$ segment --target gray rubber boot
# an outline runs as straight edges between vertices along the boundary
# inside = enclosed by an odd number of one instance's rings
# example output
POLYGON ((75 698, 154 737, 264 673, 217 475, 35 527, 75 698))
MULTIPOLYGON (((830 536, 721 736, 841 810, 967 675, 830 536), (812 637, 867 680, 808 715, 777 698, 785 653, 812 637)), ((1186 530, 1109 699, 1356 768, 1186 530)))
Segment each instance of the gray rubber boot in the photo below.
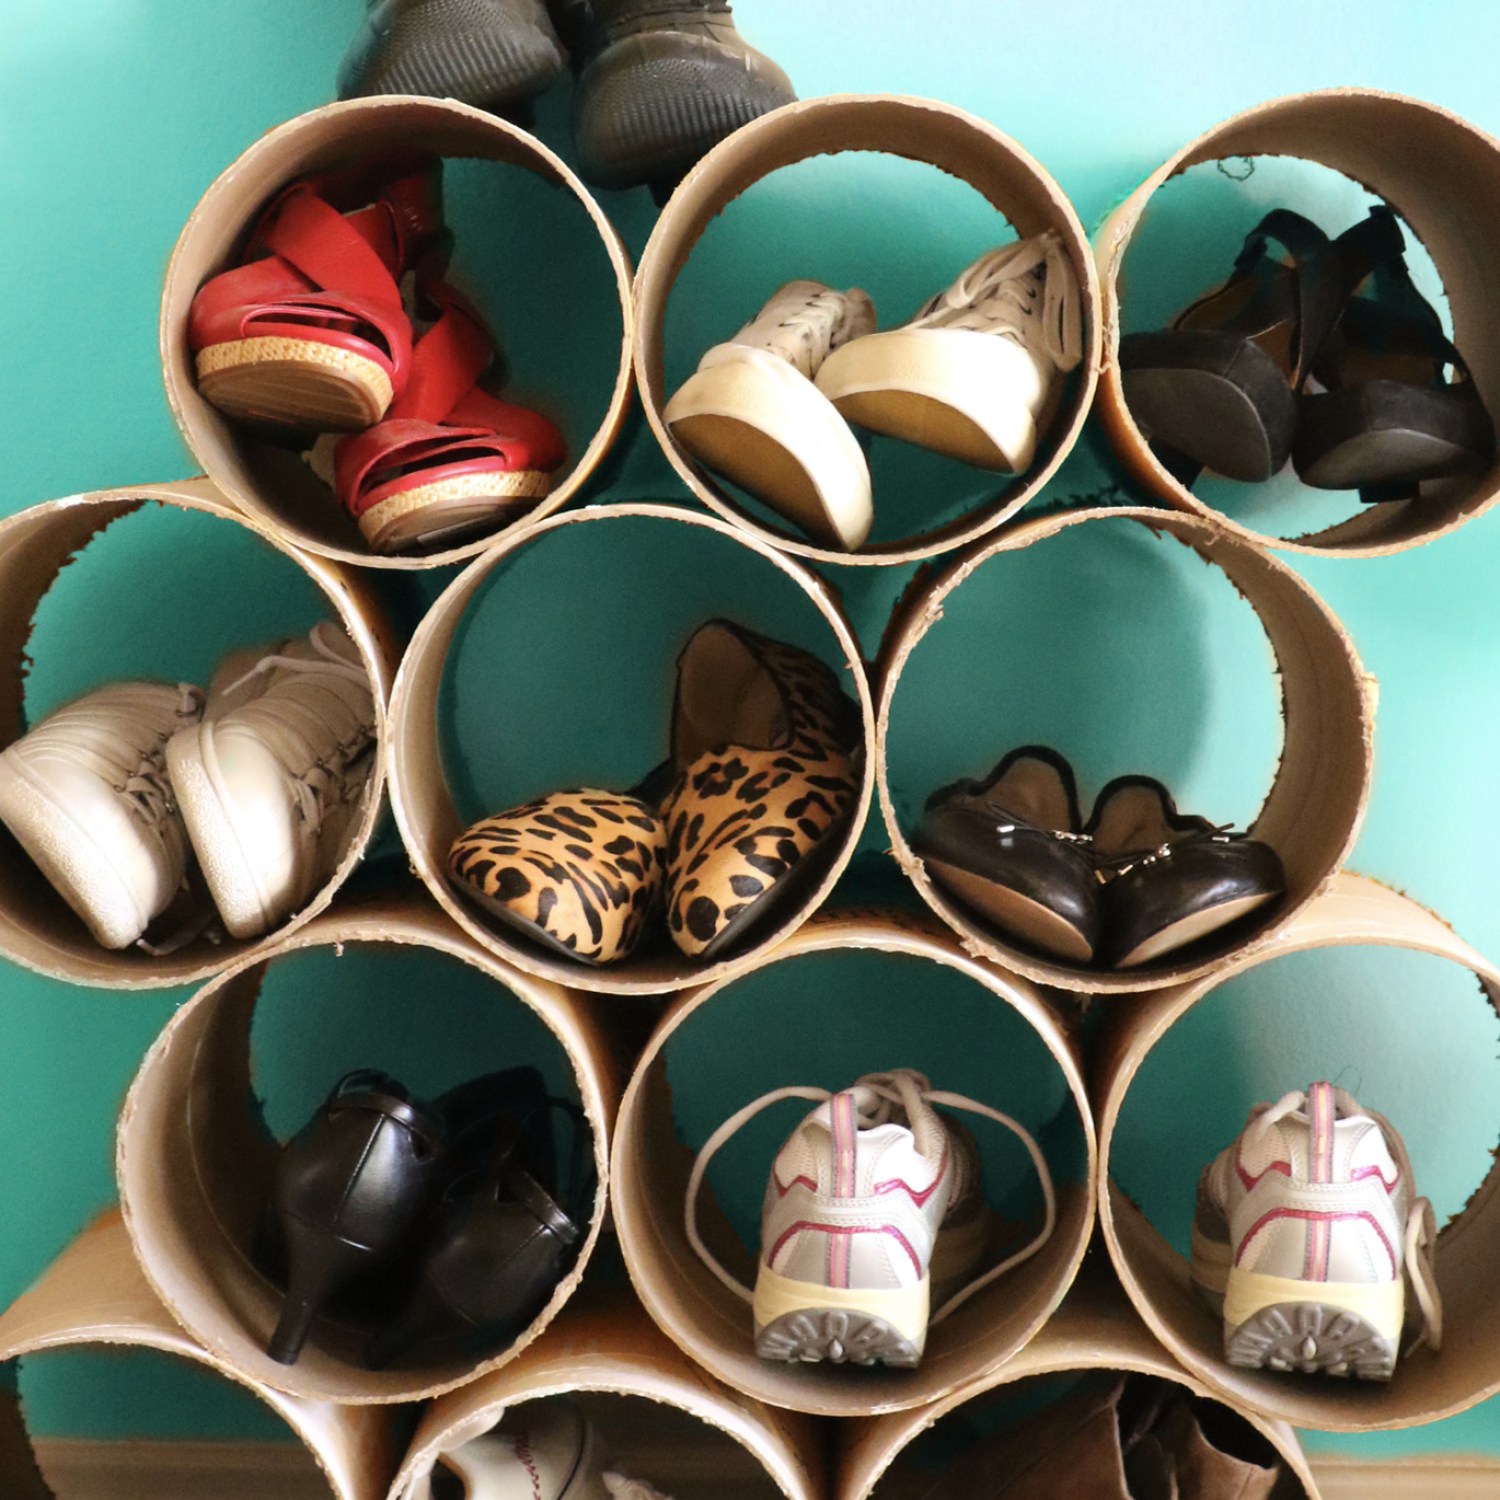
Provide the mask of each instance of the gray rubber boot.
POLYGON ((573 104, 573 133, 581 172, 593 185, 610 189, 650 184, 660 201, 705 153, 740 126, 796 98, 791 82, 778 65, 741 39, 726 0, 592 0, 592 28, 579 26, 580 0, 553 0, 554 13, 582 45, 574 54, 579 76, 573 104))
POLYGON ((446 97, 499 113, 514 113, 561 76, 569 60, 542 0, 375 0, 343 59, 338 80, 339 98, 398 93, 446 97))

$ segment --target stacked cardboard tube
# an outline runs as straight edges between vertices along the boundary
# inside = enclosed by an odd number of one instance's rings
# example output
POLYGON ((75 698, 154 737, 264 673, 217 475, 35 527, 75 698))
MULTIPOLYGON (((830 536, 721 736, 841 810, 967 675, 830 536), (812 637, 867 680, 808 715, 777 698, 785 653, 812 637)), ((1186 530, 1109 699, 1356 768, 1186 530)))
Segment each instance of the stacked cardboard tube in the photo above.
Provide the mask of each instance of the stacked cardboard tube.
MULTIPOLYGON (((1320 599, 1256 534, 1204 506, 1161 469, 1127 413, 1115 364, 1125 248, 1155 189, 1194 162, 1259 153, 1298 154, 1344 171, 1394 201, 1433 251, 1481 391, 1500 408, 1500 346, 1485 320, 1495 298, 1490 250, 1500 239, 1500 147, 1440 109, 1365 91, 1341 90, 1267 104, 1205 134, 1155 172, 1102 229, 1094 259, 1069 202, 1036 161, 985 122, 934 101, 849 95, 792 106, 740 132, 699 163, 664 210, 634 283, 618 235, 569 168, 521 130, 451 102, 392 99, 326 107, 269 133, 223 174, 192 214, 168 270, 160 333, 169 402, 208 479, 54 500, 0 523, 0 623, 10 670, 0 679, 0 733, 22 733, 24 670, 33 613, 63 567, 99 533, 153 504, 182 508, 280 554, 311 579, 356 644, 376 692, 378 747, 369 792, 331 881, 282 927, 254 944, 191 944, 169 956, 97 951, 8 843, 0 844, 0 953, 59 979, 111 989, 198 982, 144 1060, 119 1119, 118 1176, 123 1214, 92 1225, 0 1320, 0 1474, 10 1495, 47 1497, 11 1387, 15 1360, 73 1344, 152 1347, 213 1370, 259 1394, 310 1449, 337 1500, 406 1500, 448 1451, 529 1401, 575 1397, 624 1450, 678 1455, 657 1478, 683 1492, 830 1500, 920 1496, 903 1455, 934 1424, 1047 1376, 1100 1370, 1154 1375, 1238 1413, 1282 1458, 1279 1500, 1318 1491, 1290 1425, 1356 1430, 1429 1422, 1500 1391, 1500 1305, 1491 1285, 1500 1239, 1495 1172, 1438 1240, 1437 1279, 1451 1311, 1449 1346, 1404 1358, 1389 1386, 1320 1384, 1231 1369, 1220 1356, 1217 1325, 1190 1297, 1184 1260, 1113 1181, 1110 1162, 1122 1110, 1146 1060, 1173 1026, 1221 984, 1293 953, 1356 945, 1426 952, 1471 972, 1500 1011, 1500 971, 1414 902, 1344 870, 1369 796, 1376 693, 1345 630, 1320 599), (1194 957, 1125 974, 1070 966, 1012 945, 944 896, 913 851, 890 726, 955 597, 979 611, 1021 553, 1038 558, 1059 535, 1141 527, 1191 549, 1254 609, 1274 654, 1285 730, 1280 764, 1252 831, 1282 855, 1289 893, 1272 918, 1194 957), (597 429, 546 504, 502 533, 422 559, 370 557, 288 454, 245 439, 195 393, 183 329, 196 286, 234 254, 261 204, 286 182, 365 152, 415 147, 536 173, 573 197, 604 248, 621 307, 618 371, 597 429), (662 421, 667 298, 709 221, 764 176, 818 154, 887 151, 963 178, 1023 234, 1058 230, 1087 300, 1085 358, 1032 473, 971 515, 934 532, 837 558, 762 524, 680 453, 662 421), (658 951, 607 970, 570 962, 483 922, 448 887, 443 860, 485 777, 485 745, 443 735, 466 650, 535 641, 523 577, 561 574, 605 616, 642 588, 622 544, 649 534, 660 576, 729 579, 759 611, 743 623, 775 636, 790 615, 859 705, 864 755, 859 801, 803 900, 734 956, 703 967, 658 951), (349 946, 461 964, 541 1025, 564 1060, 591 1136, 598 1183, 579 1260, 526 1333, 489 1359, 369 1372, 338 1325, 321 1323, 297 1366, 275 1365, 261 1350, 279 1306, 251 1251, 276 1145, 255 1109, 251 1030, 260 991, 279 964, 349 946), (1058 1186, 1057 1228, 1045 1249, 933 1330, 923 1363, 911 1372, 775 1365, 754 1357, 746 1309, 695 1258, 683 1227, 684 1182, 709 1109, 723 1117, 763 1086, 847 1081, 856 1047, 821 992, 849 981, 904 996, 899 1024, 875 1028, 896 1062, 920 1067, 935 1035, 971 1035, 976 1069, 1007 1050, 1027 1060, 1035 1097, 1013 1111, 1042 1142, 1058 1186), (639 502, 551 515, 581 491, 619 433, 634 371, 651 427, 688 489, 717 515, 639 502), (1097 381, 1110 434, 1142 485, 1168 507, 1017 514, 1054 474, 1081 432, 1097 381), (835 590, 803 562, 895 563, 954 553, 912 583, 869 666, 835 590), (896 861, 914 899, 898 909, 828 909, 877 792, 896 861), (429 566, 466 560, 400 651, 382 615, 376 568, 429 566), (342 889, 372 845, 386 786, 412 874, 372 896, 342 889), (798 1011, 796 1055, 735 1073, 758 1006, 769 1019, 798 1011), (633 1291, 587 1274, 603 1233, 616 1234, 633 1291), (1078 1000, 1106 1001, 1099 1046, 1085 1050, 1078 1000), (680 1065, 685 1044, 723 1063, 702 1080, 680 1065), (402 1455, 398 1407, 429 1401, 402 1455), (648 1040, 629 997, 658 997, 648 1040)), ((1426 508, 1377 511, 1294 545, 1365 555, 1418 544, 1481 512, 1500 494, 1500 472, 1452 488, 1426 508)), ((705 1235, 746 1278, 754 1265, 733 1204, 704 1203, 705 1235)), ((482 790, 535 796, 554 772, 542 747, 482 790)), ((637 660, 622 648, 613 671, 670 680, 669 617, 637 660)))

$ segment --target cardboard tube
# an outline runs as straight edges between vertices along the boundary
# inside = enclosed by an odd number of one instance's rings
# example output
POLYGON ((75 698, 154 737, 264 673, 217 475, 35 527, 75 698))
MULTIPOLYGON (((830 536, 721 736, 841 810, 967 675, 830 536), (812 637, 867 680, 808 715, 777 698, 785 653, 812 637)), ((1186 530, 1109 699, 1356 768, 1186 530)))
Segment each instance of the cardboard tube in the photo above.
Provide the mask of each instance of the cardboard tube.
MULTIPOLYGON (((424 1414, 390 1492, 389 1500, 405 1500, 412 1481, 430 1473, 440 1454, 495 1426, 509 1409, 530 1401, 592 1393, 638 1398, 685 1415, 748 1450, 786 1500, 821 1500, 826 1491, 821 1433, 809 1418, 756 1403, 707 1379, 651 1321, 627 1290, 613 1289, 574 1305, 516 1361, 437 1400, 424 1414)), ((641 1446, 651 1447, 651 1433, 641 1433, 641 1446)), ((666 1438, 664 1458, 670 1461, 672 1438, 666 1438)))
POLYGON ((647 417, 672 465, 698 500, 739 526, 801 556, 838 564, 894 564, 925 558, 956 548, 998 527, 1046 485, 1076 441, 1093 398, 1101 353, 1097 272, 1086 236, 1068 199, 1046 171, 1014 141, 978 117, 939 101, 885 94, 829 96, 792 104, 759 118, 719 144, 688 173, 661 214, 642 258, 636 281, 636 372, 647 417), (704 230, 732 201, 769 173, 813 157, 852 151, 880 152, 931 165, 968 183, 1007 218, 1022 238, 1056 229, 1074 264, 1085 305, 1084 357, 1027 473, 987 505, 932 531, 846 553, 816 547, 790 532, 769 528, 743 508, 679 448, 661 417, 670 394, 664 387, 664 335, 667 304, 676 281, 704 230))
POLYGON ((486 951, 528 972, 581 989, 617 994, 656 994, 744 972, 806 919, 828 896, 852 854, 873 794, 873 704, 858 644, 833 587, 765 542, 716 519, 672 506, 633 503, 588 510, 550 519, 497 545, 461 573, 437 599, 417 629, 398 674, 392 697, 392 808, 414 868, 441 907, 486 951), (515 940, 499 925, 486 924, 455 895, 445 875, 447 853, 463 827, 443 775, 438 723, 438 704, 447 657, 470 604, 492 574, 522 549, 565 542, 569 527, 613 524, 633 518, 656 518, 695 527, 721 537, 727 547, 745 547, 805 592, 826 620, 837 646, 832 660, 846 668, 845 690, 859 703, 865 753, 860 792, 836 852, 815 888, 752 944, 713 964, 696 963, 673 951, 594 968, 515 940))
POLYGON ((319 918, 270 952, 230 967, 178 1011, 147 1055, 127 1096, 118 1129, 117 1172, 124 1217, 145 1274, 160 1297, 189 1332, 240 1377, 306 1399, 362 1404, 424 1400, 513 1359, 542 1331, 578 1286, 601 1229, 605 1209, 609 1131, 618 1094, 617 1069, 609 1048, 580 999, 561 988, 514 971, 468 941, 427 905, 373 902, 319 918), (249 1030, 263 974, 279 957, 305 949, 358 943, 425 947, 471 964, 546 1023, 571 1063, 592 1137, 598 1185, 578 1258, 536 1320, 510 1346, 481 1361, 459 1356, 374 1372, 353 1362, 362 1344, 353 1334, 320 1323, 296 1365, 279 1365, 264 1353, 264 1344, 280 1314, 282 1295, 252 1264, 251 1245, 277 1155, 251 1113, 249 1030))
MULTIPOLYGON (((1010 1360, 959 1391, 949 1393, 930 1406, 844 1427, 840 1433, 837 1500, 876 1500, 887 1491, 879 1483, 909 1444, 951 1413, 989 1393, 1035 1377, 1101 1371, 1139 1374, 1174 1382, 1202 1399, 1224 1399, 1170 1358, 1135 1315, 1105 1265, 1097 1264, 1097 1254, 1086 1264, 1062 1306, 1039 1334, 1010 1360)), ((1273 1446, 1285 1467, 1272 1500, 1318 1500, 1319 1493, 1296 1435, 1287 1425, 1231 1403, 1225 1403, 1273 1446)))
POLYGON ((29 642, 37 609, 65 565, 100 532, 151 503, 207 514, 244 529, 306 573, 327 598, 330 617, 340 622, 354 642, 374 686, 377 749, 361 812, 353 822, 341 860, 329 881, 289 920, 259 940, 212 943, 202 936, 166 956, 152 956, 137 948, 113 951, 100 947, 11 839, 0 839, 0 954, 49 976, 90 985, 132 989, 203 980, 229 963, 265 950, 324 910, 363 857, 381 812, 385 775, 387 726, 385 709, 399 649, 365 579, 337 562, 300 552, 271 530, 233 510, 209 480, 196 480, 102 491, 45 502, 0 522, 0 743, 10 743, 24 733, 23 701, 29 642))
POLYGON ((256 215, 280 188, 309 175, 384 154, 425 151, 448 157, 480 158, 528 170, 576 197, 610 258, 621 314, 619 363, 606 414, 569 470, 559 475, 551 492, 505 530, 517 530, 566 504, 592 475, 621 431, 630 396, 632 330, 631 265, 622 240, 590 192, 561 158, 530 134, 491 114, 456 101, 386 95, 334 103, 299 116, 260 137, 216 179, 190 215, 168 264, 161 308, 160 345, 168 401, 191 451, 234 504, 311 552, 366 567, 416 569, 455 563, 491 547, 500 531, 417 557, 373 554, 326 486, 314 478, 295 452, 254 440, 199 395, 186 335, 189 308, 202 283, 233 265, 256 215))
POLYGON ((1461 1213, 1439 1235, 1434 1264, 1445 1311, 1442 1353, 1422 1349, 1400 1357, 1390 1383, 1301 1378, 1229 1366, 1222 1358, 1222 1329, 1189 1288, 1188 1264, 1108 1177, 1108 1160, 1115 1130, 1132 1083, 1149 1053, 1176 1022, 1224 981, 1282 955, 1345 945, 1387 946, 1436 955, 1473 972, 1489 1002, 1500 1011, 1500 970, 1458 938, 1442 919, 1375 881, 1346 872, 1284 930, 1271 948, 1237 958, 1210 976, 1146 996, 1114 1013, 1103 1035, 1096 1081, 1102 1153, 1106 1166, 1100 1209, 1105 1239, 1127 1293, 1152 1331, 1189 1371, 1235 1404, 1300 1427, 1361 1432, 1418 1425, 1449 1416, 1500 1391, 1500 1298, 1495 1297, 1495 1269, 1500 1260, 1500 1168, 1492 1169, 1461 1213))
MULTIPOLYGON (((756 1357, 749 1307, 723 1286, 691 1249, 683 1225, 685 1189, 693 1154, 676 1140, 663 1052, 671 1037, 695 1023, 730 981, 719 979, 677 999, 640 1058, 622 1102, 613 1161, 612 1198, 616 1228, 633 1283, 646 1309, 675 1343, 715 1378, 761 1402, 815 1415, 850 1417, 917 1408, 969 1383, 1023 1349, 1057 1307, 1079 1267, 1094 1221, 1089 1188, 1096 1180, 1095 1141, 1075 1036, 1053 1006, 1027 981, 966 955, 949 934, 925 915, 854 911, 820 915, 766 958, 762 966, 793 962, 805 955, 839 949, 869 949, 918 958, 955 969, 1021 1015, 1036 1033, 1062 1073, 1077 1114, 1087 1157, 1083 1184, 1059 1184, 1057 1228, 1046 1248, 987 1287, 930 1332, 922 1362, 915 1368, 870 1370, 827 1363, 809 1370, 756 1357)), ((723 1241, 729 1227, 713 1224, 711 1196, 704 1193, 704 1238, 723 1241)), ((724 1248, 746 1280, 754 1268, 733 1235, 724 1248)), ((790 1058, 786 1084, 807 1082, 790 1058)))
MULTIPOLYGON (((1024 519, 929 582, 920 578, 892 620, 882 647, 875 745, 879 795, 894 854, 926 903, 958 933, 966 949, 1042 983, 1076 991, 1119 995, 1187 981, 1216 971, 1229 959, 1265 949, 1329 883, 1352 849, 1365 810, 1372 767, 1376 689, 1339 620, 1299 575, 1264 551, 1201 517, 1136 508, 1076 511, 1024 519), (1249 833, 1275 848, 1286 869, 1288 893, 1262 923, 1190 958, 1113 971, 1078 967, 1014 945, 980 921, 929 878, 898 820, 888 758, 891 712, 909 657, 942 613, 945 599, 983 568, 1002 567, 1007 554, 1038 544, 1076 525, 1141 525, 1179 539, 1225 573, 1229 583, 1255 608, 1277 661, 1284 727, 1282 753, 1272 788, 1249 833)), ((975 763, 993 763, 1007 746, 977 746, 975 763)))
MULTIPOLYGON (((69 1245, 36 1283, 0 1317, 0 1361, 10 1361, 49 1350, 85 1346, 150 1349, 193 1362, 242 1385, 274 1411, 310 1450, 337 1500, 377 1500, 384 1495, 397 1460, 391 1415, 375 1409, 336 1405, 289 1395, 246 1378, 242 1371, 194 1342, 171 1317, 143 1278, 117 1210, 102 1216, 69 1245)), ((5 1475, 6 1493, 20 1500, 51 1500, 51 1492, 37 1470, 12 1393, 0 1393, 0 1472, 5 1475)))
POLYGON ((1500 458, 1481 476, 1445 481, 1417 502, 1361 506, 1351 519, 1294 540, 1263 535, 1215 511, 1171 476, 1152 454, 1125 401, 1118 363, 1123 269, 1132 236, 1158 188, 1191 166, 1208 161, 1257 156, 1292 156, 1333 168, 1387 201, 1401 214, 1431 255, 1448 297, 1455 337, 1488 410, 1500 413, 1500 343, 1493 314, 1496 292, 1493 247, 1500 238, 1500 143, 1449 111, 1421 101, 1367 89, 1339 88, 1285 97, 1256 106, 1216 126, 1173 155, 1115 210, 1095 239, 1104 299, 1104 369, 1100 385, 1100 412, 1117 452, 1138 481, 1172 507, 1210 517, 1238 536, 1280 549, 1351 556, 1381 556, 1434 540, 1486 510, 1500 497, 1500 458))

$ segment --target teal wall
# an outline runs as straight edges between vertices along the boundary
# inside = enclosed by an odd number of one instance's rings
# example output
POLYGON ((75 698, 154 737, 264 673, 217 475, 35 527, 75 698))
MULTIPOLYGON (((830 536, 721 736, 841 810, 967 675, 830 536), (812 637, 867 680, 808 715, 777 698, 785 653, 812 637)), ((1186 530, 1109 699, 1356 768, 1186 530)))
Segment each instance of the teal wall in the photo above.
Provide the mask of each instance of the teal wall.
MULTIPOLYGON (((360 0, 79 0, 64 7, 0 0, 1 349, 7 362, 0 411, 0 514, 76 490, 183 476, 192 470, 162 398, 155 342, 158 281, 179 226, 208 181, 262 130, 325 99, 360 0)), ((1217 119, 1263 98, 1326 84, 1368 84, 1428 97, 1500 133, 1494 77, 1500 10, 1482 0, 1423 7, 1389 0, 1265 0, 1258 6, 1056 0, 1044 9, 986 0, 740 0, 745 31, 787 66, 803 93, 893 89, 951 99, 997 121, 1054 172, 1090 227, 1171 150, 1217 119)), ((977 590, 921 648, 924 671, 897 719, 898 794, 908 814, 935 778, 981 769, 1019 737, 1062 740, 1093 785, 1122 769, 1158 770, 1213 816, 1245 818, 1272 774, 1278 741, 1265 650, 1240 600, 1171 544, 1115 535, 1059 543, 977 590), (963 689, 974 662, 993 660, 1008 690, 963 689)), ((1168 1232, 1180 1235, 1185 1186, 1251 1100, 1327 1071, 1363 1090, 1407 1129, 1424 1183, 1450 1212, 1478 1180, 1497 1135, 1496 1026, 1468 982, 1384 953, 1275 965, 1218 998, 1153 1062, 1126 1120, 1121 1171, 1168 1232), (1162 1111, 1185 1090, 1196 1111, 1193 1139, 1159 1151, 1162 1111)), ((1500 523, 1491 517, 1432 547, 1380 562, 1296 561, 1349 626, 1381 685, 1379 765, 1356 864, 1440 910, 1478 947, 1500 954, 1500 883, 1491 858, 1500 796, 1494 753, 1500 627, 1484 604, 1500 561, 1500 523)), ((713 227, 686 274, 668 326, 668 367, 677 374, 780 279, 809 274, 863 283, 894 321, 990 242, 994 215, 960 186, 897 162, 811 163, 761 186, 713 227)), ((85 992, 0 965, 0 1303, 17 1293, 112 1194, 111 1122, 141 1054, 187 991, 134 995, 85 992)), ((188 519, 149 515, 104 537, 42 611, 28 706, 34 713, 123 667, 202 678, 221 646, 304 625, 319 605, 295 571, 188 519)), ((567 252, 490 212, 455 173, 470 266, 500 318, 521 390, 550 394, 564 420, 585 425, 608 377, 608 296, 596 245, 567 252), (559 334, 540 315, 561 299, 573 310, 559 334)), ((1243 185, 1204 173, 1144 231, 1132 261, 1132 319, 1155 315, 1212 274, 1269 194, 1315 209, 1335 228, 1359 214, 1360 196, 1311 170, 1262 167, 1243 185), (1199 231, 1189 248, 1167 232, 1176 221, 1199 231)), ((142 1430, 168 1407, 188 1431, 264 1433, 263 1426, 163 1384, 156 1401, 109 1412, 85 1361, 77 1378, 27 1383, 39 1424, 53 1431, 142 1430)), ((951 513, 984 493, 972 475, 890 445, 875 447, 881 536, 951 513)), ((519 722, 493 726, 528 757, 528 776, 558 768, 607 775, 651 752, 651 716, 634 707, 588 765, 519 722)), ((1469 1447, 1500 1453, 1500 1405, 1419 1432, 1314 1442, 1369 1454, 1469 1447)), ((870 651, 909 570, 831 569, 870 651)), ((637 416, 611 475, 614 495, 676 496, 672 476, 637 416)), ((1048 496, 1074 500, 1122 483, 1092 432, 1048 496)), ((1258 523, 1295 527, 1320 513, 1304 495, 1233 496, 1258 523)), ((655 213, 645 193, 606 195, 606 205, 638 254, 655 213)), ((552 598, 550 651, 599 639, 589 613, 552 598)), ((645 529, 618 556, 637 573, 642 603, 668 597, 645 529)), ((565 151, 565 90, 544 102, 539 129, 565 151)), ((469 657, 454 664, 449 734, 463 734, 469 657)), ((476 800, 503 785, 482 755, 470 766, 476 800)), ((390 1010, 387 1045, 405 1047, 409 1020, 390 1010)), ((412 1069, 446 1077, 442 1044, 412 1069)), ((897 1009, 908 995, 896 979, 880 990, 897 1009)), ((886 839, 873 824, 864 840, 872 857, 886 839)))

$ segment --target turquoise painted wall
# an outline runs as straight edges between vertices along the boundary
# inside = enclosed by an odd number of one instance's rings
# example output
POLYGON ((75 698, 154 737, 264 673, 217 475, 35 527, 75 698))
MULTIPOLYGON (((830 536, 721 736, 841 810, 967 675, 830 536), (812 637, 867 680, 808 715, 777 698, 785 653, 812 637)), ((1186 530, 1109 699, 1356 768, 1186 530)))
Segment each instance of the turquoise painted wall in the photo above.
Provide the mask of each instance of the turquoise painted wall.
MULTIPOLYGON (((0 0, 1 285, 0 515, 75 490, 178 477, 192 471, 161 396, 155 333, 159 277, 181 222, 211 178, 263 129, 324 100, 361 0, 79 0, 64 7, 0 0)), ((1164 0, 1151 7, 1059 0, 1042 10, 989 0, 740 1, 744 30, 788 67, 803 94, 890 89, 945 98, 994 119, 1053 171, 1090 227, 1172 149, 1217 119, 1264 98, 1321 85, 1363 83, 1431 98, 1500 133, 1494 78, 1500 11, 1481 0, 1421 7, 1392 0, 1268 0, 1253 9, 1164 0)), ((1246 817, 1270 778, 1278 742, 1264 644, 1234 595, 1171 544, 1109 537, 1038 552, 966 609, 1006 629, 983 643, 956 613, 922 648, 931 675, 911 688, 898 721, 898 795, 908 812, 936 779, 984 767, 1020 737, 1058 737, 1094 785, 1122 769, 1158 770, 1215 817, 1246 817), (965 683, 972 662, 1000 638, 1007 648, 1007 699, 965 683)), ((1385 953, 1277 965, 1219 997, 1155 1061, 1126 1119, 1120 1172, 1169 1232, 1181 1234, 1186 1186, 1250 1100, 1329 1071, 1359 1088, 1407 1129, 1424 1183, 1448 1212, 1474 1187, 1497 1137, 1496 1026, 1467 981, 1385 953), (1164 1110, 1186 1097, 1200 1136, 1162 1151, 1164 1110)), ((1382 686, 1376 787, 1355 863, 1443 912, 1473 944, 1500 954, 1500 883, 1491 858, 1500 791, 1493 758, 1500 629, 1483 605, 1500 560, 1500 523, 1492 517, 1437 545, 1381 562, 1297 561, 1349 627, 1382 686)), ((864 283, 888 319, 899 318, 994 237, 993 214, 960 187, 899 163, 811 163, 764 184, 714 226, 686 274, 669 323, 669 367, 678 373, 780 279, 808 274, 864 283)), ((112 1194, 112 1120, 142 1052, 186 993, 96 994, 0 967, 0 1302, 16 1294, 112 1194)), ((35 713, 130 663, 132 669, 202 677, 222 647, 307 623, 318 602, 293 570, 178 517, 150 516, 105 538, 49 601, 39 622, 28 707, 35 713), (143 590, 140 558, 165 558, 143 590)), ((594 245, 552 258, 477 204, 465 210, 470 272, 502 310, 512 358, 570 414, 595 404, 608 341, 579 338, 607 309, 594 245), (538 317, 555 297, 574 309, 563 338, 538 317), (547 296, 512 268, 528 254, 547 296)), ((1357 194, 1315 172, 1264 169, 1245 183, 1184 184, 1200 238, 1174 251, 1166 212, 1136 248, 1132 318, 1172 307, 1218 266, 1267 196, 1285 196, 1340 225, 1359 214, 1357 194)), ((170 1406, 175 1430, 265 1436, 264 1423, 163 1382, 154 1401, 113 1407, 97 1362, 23 1380, 39 1427, 51 1431, 146 1431, 170 1406)), ((973 477, 893 448, 876 447, 883 535, 974 498, 973 477)), ((1420 1431, 1313 1443, 1367 1454, 1500 1447, 1500 1405, 1420 1431)), ((870 651, 909 570, 831 569, 870 651)), ((611 476, 613 496, 676 496, 671 473, 637 417, 611 476)), ((1122 482, 1092 433, 1048 494, 1066 502, 1122 482)), ((606 206, 638 253, 655 214, 645 193, 606 195, 606 206)), ((600 752, 600 771, 648 752, 649 728, 637 713, 600 752)), ((566 90, 544 101, 538 129, 566 153, 566 90)), ((1273 526, 1304 518, 1306 497, 1282 496, 1255 517, 1273 526)), ((649 604, 652 553, 645 529, 620 560, 639 569, 649 604)), ((410 1018, 392 1003, 380 1045, 410 1046, 410 1018)), ((456 1061, 439 1045, 411 1065, 440 1084, 456 1061)), ((588 647, 588 616, 554 611, 558 629, 588 647)), ((457 708, 451 730, 482 738, 487 726, 457 708)), ((269 1029, 267 1068, 295 1039, 269 1029)), ((890 983, 890 1007, 911 1003, 910 988, 890 983)), ((538 769, 556 754, 531 738, 538 769)))

